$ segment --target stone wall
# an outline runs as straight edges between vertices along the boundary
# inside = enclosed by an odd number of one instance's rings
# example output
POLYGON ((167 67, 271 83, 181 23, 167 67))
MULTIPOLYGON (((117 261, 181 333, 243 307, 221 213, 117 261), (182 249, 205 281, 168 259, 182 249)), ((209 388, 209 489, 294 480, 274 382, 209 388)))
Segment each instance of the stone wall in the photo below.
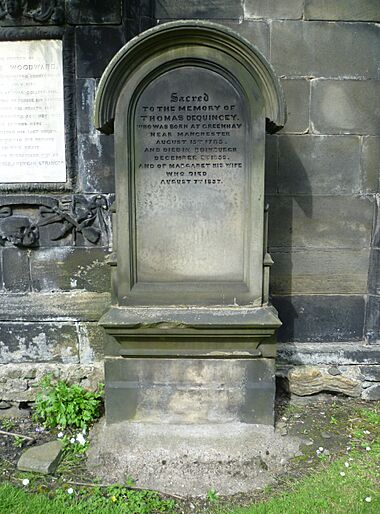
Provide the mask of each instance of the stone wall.
POLYGON ((66 106, 69 114, 70 182, 64 190, 44 188, 3 188, 0 192, 0 208, 12 204, 12 214, 20 213, 37 223, 46 198, 56 202, 58 212, 69 213, 74 222, 68 226, 64 218, 40 228, 38 244, 28 246, 6 233, 1 242, 0 400, 32 400, 36 378, 49 369, 88 385, 97 381, 105 340, 96 323, 109 301, 109 271, 105 261, 112 239, 109 210, 114 194, 113 137, 97 134, 92 123, 93 101, 97 82, 110 58, 130 38, 156 23, 185 18, 208 19, 231 27, 254 44, 270 61, 283 83, 288 109, 288 123, 279 134, 267 138, 267 198, 270 205, 270 250, 275 263, 272 269, 271 294, 283 322, 280 332, 279 375, 290 378, 290 389, 300 395, 312 381, 308 393, 326 389, 371 399, 380 398, 380 216, 379 163, 380 159, 379 60, 380 6, 377 0, 211 0, 76 1, 64 1, 66 11, 60 21, 1 20, 3 39, 38 38, 49 25, 63 34, 66 74, 74 84, 66 89, 66 106), (87 237, 75 224, 87 215, 92 216, 92 225, 99 237, 87 237))

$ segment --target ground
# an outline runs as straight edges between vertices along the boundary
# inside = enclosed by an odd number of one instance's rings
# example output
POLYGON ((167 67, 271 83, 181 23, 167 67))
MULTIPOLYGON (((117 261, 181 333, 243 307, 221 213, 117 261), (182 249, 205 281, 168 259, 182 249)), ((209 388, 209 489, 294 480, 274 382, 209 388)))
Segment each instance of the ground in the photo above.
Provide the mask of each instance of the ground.
MULTIPOLYGON (((282 474, 274 477, 273 484, 253 494, 236 496, 227 498, 220 498, 217 491, 210 490, 206 498, 173 498, 177 504, 170 511, 187 513, 216 512, 229 511, 258 502, 266 501, 289 489, 293 484, 316 471, 325 469, 326 465, 344 456, 349 467, 350 450, 369 452, 376 443, 376 431, 365 429, 376 425, 379 433, 380 402, 369 402, 330 395, 325 396, 299 400, 300 404, 293 404, 285 395, 279 398, 276 407, 276 421, 277 429, 285 439, 291 436, 302 437, 305 442, 301 447, 298 456, 291 461, 282 474)), ((35 441, 26 440, 6 434, 0 434, 0 483, 10 483, 35 492, 45 492, 52 497, 57 492, 73 490, 73 494, 82 496, 94 486, 85 487, 81 484, 99 485, 96 489, 102 491, 102 484, 98 484, 96 477, 91 475, 85 466, 85 454, 76 452, 82 448, 78 443, 69 448, 57 471, 51 476, 46 476, 20 472, 16 468, 17 460, 24 449, 31 444, 40 444, 56 438, 60 430, 46 431, 28 417, 21 418, 0 419, 0 430, 30 437, 35 441), (30 482, 26 486, 25 483, 25 478, 30 482)), ((143 512, 143 510, 126 510, 125 512, 143 512)), ((360 512, 375 512, 372 510, 364 510, 360 512)), ((76 435, 77 431, 68 436, 76 435)), ((14 511, 0 511, 5 513, 14 511)), ((133 487, 133 481, 129 485, 133 487)))

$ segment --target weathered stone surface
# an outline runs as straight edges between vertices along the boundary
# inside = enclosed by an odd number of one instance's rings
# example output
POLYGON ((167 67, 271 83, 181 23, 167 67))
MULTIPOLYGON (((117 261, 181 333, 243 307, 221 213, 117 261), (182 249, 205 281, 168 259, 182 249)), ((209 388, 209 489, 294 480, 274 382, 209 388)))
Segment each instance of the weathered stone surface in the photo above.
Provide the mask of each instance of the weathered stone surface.
POLYGON ((94 133, 96 130, 93 123, 93 113, 96 84, 96 80, 91 78, 85 79, 77 79, 76 84, 76 88, 77 130, 79 134, 85 134, 94 133))
POLYGON ((305 19, 312 20, 336 20, 359 21, 380 21, 380 6, 378 0, 305 0, 305 19))
POLYGON ((376 194, 375 201, 375 209, 374 224, 372 242, 372 246, 375 248, 380 248, 380 194, 376 194))
POLYGON ((51 321, 53 317, 56 320, 64 320, 68 318, 72 321, 98 321, 100 317, 110 303, 110 293, 95 293, 91 292, 75 291, 76 292, 46 293, 33 293, 22 295, 9 293, 5 295, 0 295, 0 302, 2 306, 2 320, 7 321, 42 321, 44 320, 51 321))
POLYGON ((269 26, 267 22, 263 21, 248 21, 218 20, 219 23, 228 27, 234 30, 249 41, 265 55, 269 59, 269 26))
POLYGON ((116 52, 122 47, 125 42, 125 37, 124 32, 121 28, 113 27, 92 27, 85 26, 76 28, 76 46, 77 68, 77 78, 99 78, 107 65, 116 52))
POLYGON ((103 360, 108 340, 105 330, 96 323, 80 323, 78 327, 79 349, 79 355, 80 363, 86 365, 95 363, 103 360))
POLYGON ((380 296, 368 295, 366 309, 365 335, 365 336, 369 344, 375 344, 380 343, 380 296))
POLYGON ((35 472, 45 474, 49 474, 54 473, 59 463, 63 450, 63 445, 61 441, 57 440, 27 449, 21 456, 17 464, 17 468, 21 471, 35 472))
POLYGON ((0 364, 30 362, 50 362, 75 363, 79 362, 77 331, 77 327, 71 323, 8 323, 0 322, 0 364))
POLYGON ((10 248, 4 248, 2 251, 3 260, 2 264, 3 272, 3 282, 6 290, 14 292, 26 292, 30 290, 29 261, 28 251, 24 249, 10 248))
POLYGON ((231 423, 238 422, 254 424, 273 425, 274 421, 273 405, 275 392, 274 371, 274 359, 242 359, 238 358, 222 359, 213 359, 129 358, 119 358, 106 358, 105 364, 106 396, 105 400, 107 423, 112 424, 127 420, 146 423, 178 424, 231 423))
POLYGON ((280 252, 274 251, 271 254, 275 264, 271 269, 271 294, 366 294, 367 290, 369 250, 321 249, 298 250, 280 252))
POLYGON ((282 84, 286 100, 288 118, 284 128, 280 133, 306 133, 309 129, 309 112, 310 90, 310 79, 288 79, 290 80, 283 79, 282 84))
POLYGON ((103 248, 86 248, 62 247, 56 248, 42 249, 34 252, 31 256, 31 273, 33 290, 48 292, 58 290, 68 291, 76 289, 83 289, 89 291, 104 292, 110 289, 110 266, 105 263, 105 258, 109 253, 107 249, 103 248))
MULTIPOLYGON (((363 138, 361 157, 362 181, 362 189, 363 193, 374 193, 380 191, 380 182, 379 184, 380 176, 380 138, 378 137, 369 136, 363 138)), ((379 8, 380 10, 380 3, 379 8)))
POLYGON ((0 410, 3 410, 11 408, 13 406, 9 403, 4 401, 0 401, 0 410))
POLYGON ((279 344, 277 364, 279 369, 283 366, 296 365, 318 365, 353 366, 365 363, 376 364, 380 361, 380 345, 366 345, 362 342, 356 343, 338 343, 332 342, 326 345, 321 345, 320 342, 310 343, 297 343, 292 342, 288 343, 279 344))
POLYGON ((379 381, 380 383, 380 365, 362 365, 364 366, 360 366, 360 371, 365 381, 379 381))
POLYGON ((362 395, 362 399, 367 400, 375 401, 380 400, 380 384, 375 384, 377 385, 372 385, 369 387, 363 390, 362 395))
POLYGON ((83 24, 117 24, 121 23, 121 6, 122 2, 119 0, 107 0, 107 3, 102 0, 70 0, 66 3, 67 23, 78 25, 83 24))
POLYGON ((269 238, 271 250, 285 247, 334 248, 347 248, 356 249, 367 248, 370 243, 373 219, 374 203, 371 198, 365 197, 329 196, 318 196, 301 195, 297 196, 267 196, 270 205, 269 230, 269 238))
POLYGON ((266 136, 265 149, 266 152, 265 157, 265 191, 266 195, 270 194, 274 194, 278 192, 278 136, 266 136))
POLYGON ((43 376, 51 373, 56 380, 60 379, 66 381, 70 384, 79 384, 89 390, 95 391, 99 384, 104 382, 104 377, 103 362, 90 365, 50 363, 38 363, 32 364, 24 363, 0 365, 0 396, 4 401, 11 402, 25 402, 34 401, 39 390, 37 386, 43 376), (34 374, 34 378, 30 378, 31 374, 34 374))
POLYGON ((88 468, 104 481, 125 482, 126 476, 133 476, 139 487, 162 490, 173 494, 190 495, 205 495, 211 486, 221 494, 225 495, 251 491, 273 482, 273 473, 281 473, 289 458, 295 455, 299 448, 300 440, 288 437, 285 441, 272 427, 239 423, 183 425, 169 425, 125 422, 112 425, 107 425, 102 421, 92 430, 90 448, 88 454, 88 468), (128 451, 124 450, 128 444, 128 451))
MULTIPOLYGON (((271 40, 271 61, 277 74, 288 76, 303 76, 353 78, 378 78, 378 61, 380 57, 380 48, 379 42, 380 27, 370 23, 337 23, 290 21, 273 21, 272 25, 271 40), (353 51, 346 51, 349 47, 353 51)), ((368 105, 375 105, 368 101, 368 105)))
POLYGON ((202 3, 197 0, 156 0, 155 16, 157 20, 164 19, 206 19, 238 19, 243 17, 242 1, 238 0, 230 0, 227 2, 224 0, 202 0, 202 3))
POLYGON ((380 80, 327 80, 317 79, 311 81, 311 109, 310 113, 312 130, 316 133, 327 134, 349 134, 380 135, 380 105, 378 101, 380 94, 380 80))
POLYGON ((368 292, 373 295, 380 295, 380 248, 373 248, 371 251, 369 267, 368 288, 368 292))
POLYGON ((244 5, 244 19, 255 18, 282 19, 301 19, 303 15, 304 0, 299 0, 245 0, 244 5))
POLYGON ((333 342, 346 341, 360 341, 363 337, 364 311, 365 304, 363 296, 355 295, 348 296, 320 295, 295 295, 293 296, 274 296, 272 300, 279 313, 280 320, 286 321, 278 331, 278 341, 283 342, 318 342, 329 341, 333 342))
POLYGON ((78 181, 81 191, 86 192, 96 192, 111 193, 115 191, 114 168, 114 140, 113 136, 107 136, 92 132, 92 133, 79 135, 78 140, 78 181))
POLYGON ((360 397, 362 389, 361 383, 356 370, 349 370, 339 375, 334 376, 328 373, 328 370, 320 367, 306 366, 302 366, 291 369, 288 374, 289 388, 291 393, 301 396, 305 396, 325 391, 330 391, 342 393, 348 396, 355 397, 360 397))
POLYGON ((279 192, 286 194, 342 194, 359 193, 361 189, 360 166, 360 138, 356 136, 317 136, 306 135, 302 136, 279 136, 279 192))

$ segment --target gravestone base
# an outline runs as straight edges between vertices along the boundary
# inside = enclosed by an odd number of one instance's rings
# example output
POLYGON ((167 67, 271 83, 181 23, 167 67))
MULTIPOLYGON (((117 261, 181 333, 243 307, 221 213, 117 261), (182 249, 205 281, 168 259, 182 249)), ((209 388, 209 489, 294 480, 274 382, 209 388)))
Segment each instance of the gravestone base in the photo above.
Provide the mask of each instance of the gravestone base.
POLYGON ((111 424, 125 420, 166 424, 219 423, 236 422, 274 425, 275 370, 275 360, 265 358, 256 359, 248 358, 229 359, 221 358, 132 358, 114 357, 105 360, 106 396, 105 400, 107 423, 111 424))
POLYGON ((273 476, 285 470, 287 461, 298 452, 300 441, 295 438, 282 437, 270 426, 246 424, 237 422, 217 424, 197 424, 189 425, 130 422, 126 421, 113 424, 106 424, 104 419, 92 429, 88 463, 89 469, 108 483, 124 483, 129 478, 133 478, 136 486, 182 496, 194 496, 205 495, 210 489, 214 489, 221 495, 230 495, 250 492, 264 487, 274 481, 273 476))

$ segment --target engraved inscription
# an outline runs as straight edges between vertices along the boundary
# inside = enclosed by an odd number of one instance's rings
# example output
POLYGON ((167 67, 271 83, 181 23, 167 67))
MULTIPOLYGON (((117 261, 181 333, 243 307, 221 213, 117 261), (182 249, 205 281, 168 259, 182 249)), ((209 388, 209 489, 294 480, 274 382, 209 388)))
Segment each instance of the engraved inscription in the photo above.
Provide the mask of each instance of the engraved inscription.
POLYGON ((245 118, 244 100, 236 87, 225 78, 214 71, 193 66, 185 66, 165 73, 147 86, 137 102, 134 127, 137 253, 137 270, 138 280, 147 281, 220 281, 243 280, 244 225, 247 185, 247 171, 245 167, 245 147, 247 140, 247 124, 245 118))
POLYGON ((35 182, 66 182, 64 122, 63 84, 62 61, 62 40, 40 40, 38 41, 12 41, 0 42, 0 145, 2 149, 0 157, 0 182, 6 183, 35 182))

